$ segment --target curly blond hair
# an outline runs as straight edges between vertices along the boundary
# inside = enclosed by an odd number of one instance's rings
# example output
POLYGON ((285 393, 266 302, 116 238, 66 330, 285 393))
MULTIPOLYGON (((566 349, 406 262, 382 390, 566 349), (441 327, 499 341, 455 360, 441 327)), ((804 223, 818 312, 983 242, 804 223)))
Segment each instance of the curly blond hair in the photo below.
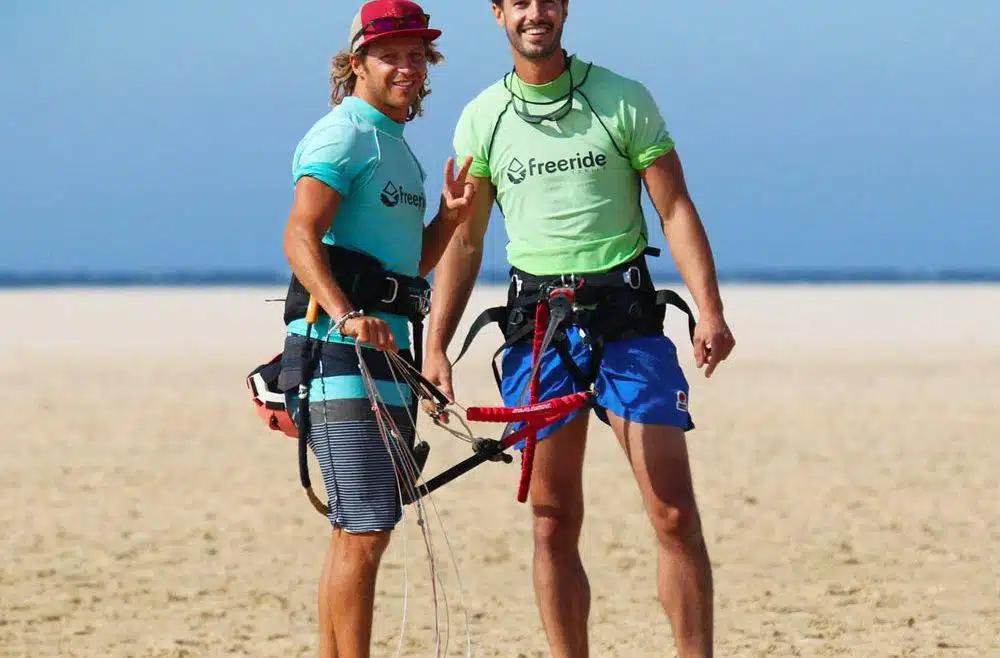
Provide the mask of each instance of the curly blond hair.
MULTIPOLYGON (((347 50, 339 52, 332 60, 330 78, 332 90, 330 100, 332 107, 340 104, 344 98, 354 93, 357 81, 357 76, 354 72, 351 62, 351 53, 347 50)), ((409 109, 406 121, 410 121, 423 114, 423 99, 432 93, 426 77, 423 84, 419 91, 416 99, 409 109)), ((433 43, 427 41, 425 53, 428 65, 435 65, 444 60, 444 56, 439 52, 433 43)), ((362 46, 356 53, 359 59, 364 59, 368 53, 368 46, 362 46)))

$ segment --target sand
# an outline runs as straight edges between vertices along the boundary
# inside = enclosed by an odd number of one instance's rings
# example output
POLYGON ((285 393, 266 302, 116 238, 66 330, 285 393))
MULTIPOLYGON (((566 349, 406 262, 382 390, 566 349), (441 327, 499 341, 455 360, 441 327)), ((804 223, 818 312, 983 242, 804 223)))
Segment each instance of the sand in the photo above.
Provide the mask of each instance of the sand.
MULTIPOLYGON (((1000 288, 994 286, 796 287, 737 286, 724 290, 737 345, 733 358, 708 381, 693 368, 682 318, 672 314, 669 326, 692 385, 691 403, 698 429, 689 436, 695 483, 715 571, 718 656, 1000 656, 1000 288)), ((0 404, 5 422, 0 479, 0 656, 315 656, 315 587, 329 532, 327 522, 309 506, 298 483, 294 441, 266 430, 253 414, 244 384, 245 373, 281 348, 280 307, 263 300, 283 295, 281 289, 19 291, 0 294, 0 404)), ((516 464, 486 464, 433 496, 438 516, 429 518, 449 610, 448 656, 466 655, 466 619, 475 656, 531 657, 548 655, 530 587, 529 509, 515 501, 516 464)), ((586 464, 587 514, 581 546, 593 589, 591 656, 671 656, 670 631, 655 596, 653 540, 625 459, 607 428, 593 422, 586 464)), ((411 511, 389 550, 379 581, 374 656, 395 656, 406 613, 401 656, 434 656, 434 610, 421 534, 411 511)), ((500 404, 487 363, 500 335, 490 328, 456 370, 458 394, 465 404, 500 404)), ((468 455, 467 447, 423 422, 420 429, 433 445, 429 473, 468 455)), ((466 318, 502 298, 499 289, 478 290, 466 318)))

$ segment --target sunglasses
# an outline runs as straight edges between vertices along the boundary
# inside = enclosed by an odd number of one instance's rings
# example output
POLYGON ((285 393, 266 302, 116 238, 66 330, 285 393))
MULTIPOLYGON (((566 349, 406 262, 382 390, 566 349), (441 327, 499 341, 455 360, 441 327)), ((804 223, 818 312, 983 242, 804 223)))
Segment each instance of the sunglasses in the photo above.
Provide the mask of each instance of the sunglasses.
MULTIPOLYGON (((516 114, 527 123, 537 125, 546 121, 557 122, 569 114, 573 107, 575 87, 569 56, 565 60, 565 70, 569 75, 569 93, 562 99, 558 99, 545 103, 531 103, 535 105, 552 105, 563 101, 561 106, 545 114, 539 115, 533 114, 527 111, 528 101, 514 94, 512 87, 504 83, 511 95, 511 106, 516 114), (518 104, 514 102, 515 99, 521 101, 524 109, 518 107, 518 104)), ((512 71, 512 75, 516 75, 516 71, 512 71)))
POLYGON ((425 13, 418 13, 400 17, 390 16, 377 18, 370 21, 363 26, 352 38, 352 43, 356 42, 361 37, 368 34, 380 34, 397 30, 412 29, 426 29, 429 25, 430 16, 425 13))

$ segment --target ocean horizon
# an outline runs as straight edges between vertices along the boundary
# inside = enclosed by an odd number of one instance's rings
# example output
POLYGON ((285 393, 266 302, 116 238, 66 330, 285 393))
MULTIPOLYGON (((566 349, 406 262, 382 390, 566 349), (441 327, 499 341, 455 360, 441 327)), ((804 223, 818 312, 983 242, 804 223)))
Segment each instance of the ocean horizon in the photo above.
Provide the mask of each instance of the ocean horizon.
MULTIPOLYGON (((264 269, 220 269, 216 270, 100 271, 0 271, 0 289, 79 287, 104 288, 149 287, 210 287, 283 286, 288 284, 289 273, 264 269)), ((929 269, 887 268, 787 268, 755 269, 720 270, 719 279, 721 284, 810 284, 825 285, 850 284, 985 283, 1000 283, 1000 268, 951 268, 929 269)), ((508 269, 484 268, 477 279, 477 283, 489 285, 507 284, 508 269)), ((651 272, 657 282, 677 283, 682 281, 676 271, 655 271, 651 272)))

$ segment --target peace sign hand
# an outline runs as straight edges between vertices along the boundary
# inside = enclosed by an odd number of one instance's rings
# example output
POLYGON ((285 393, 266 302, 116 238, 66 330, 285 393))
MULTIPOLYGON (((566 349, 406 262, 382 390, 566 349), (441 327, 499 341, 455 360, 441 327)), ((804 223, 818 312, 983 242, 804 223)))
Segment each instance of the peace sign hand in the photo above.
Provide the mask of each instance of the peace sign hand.
POLYGON ((450 222, 463 223, 471 214, 474 186, 471 181, 467 180, 468 172, 472 162, 472 157, 467 157, 457 176, 454 173, 455 158, 449 157, 446 163, 445 172, 445 180, 442 192, 442 198, 443 204, 441 210, 442 217, 450 222))

